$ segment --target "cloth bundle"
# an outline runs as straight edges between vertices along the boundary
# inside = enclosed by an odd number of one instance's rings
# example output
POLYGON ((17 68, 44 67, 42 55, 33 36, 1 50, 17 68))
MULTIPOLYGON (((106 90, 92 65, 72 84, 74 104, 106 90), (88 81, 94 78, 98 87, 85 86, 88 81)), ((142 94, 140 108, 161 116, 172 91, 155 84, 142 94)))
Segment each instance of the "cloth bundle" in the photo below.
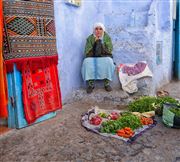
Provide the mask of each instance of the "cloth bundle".
POLYGON ((147 61, 145 61, 134 64, 120 64, 118 68, 118 71, 119 79, 122 85, 122 89, 127 92, 129 93, 133 93, 138 91, 137 84, 137 80, 144 77, 152 77, 153 75, 148 66, 146 62, 147 61))

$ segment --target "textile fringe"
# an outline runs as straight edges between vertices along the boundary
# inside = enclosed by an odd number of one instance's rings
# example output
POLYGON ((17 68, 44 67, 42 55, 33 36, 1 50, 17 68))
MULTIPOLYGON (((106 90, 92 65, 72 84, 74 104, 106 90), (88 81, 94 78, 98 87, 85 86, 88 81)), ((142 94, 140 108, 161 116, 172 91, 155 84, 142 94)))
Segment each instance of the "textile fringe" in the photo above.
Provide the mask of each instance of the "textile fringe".
POLYGON ((8 73, 11 72, 13 72, 13 65, 16 64, 18 70, 22 72, 23 66, 24 65, 28 63, 34 68, 36 69, 41 68, 43 68, 48 65, 57 65, 58 63, 58 55, 54 56, 46 56, 42 57, 23 58, 16 59, 15 61, 13 60, 7 60, 5 61, 6 69, 8 73))

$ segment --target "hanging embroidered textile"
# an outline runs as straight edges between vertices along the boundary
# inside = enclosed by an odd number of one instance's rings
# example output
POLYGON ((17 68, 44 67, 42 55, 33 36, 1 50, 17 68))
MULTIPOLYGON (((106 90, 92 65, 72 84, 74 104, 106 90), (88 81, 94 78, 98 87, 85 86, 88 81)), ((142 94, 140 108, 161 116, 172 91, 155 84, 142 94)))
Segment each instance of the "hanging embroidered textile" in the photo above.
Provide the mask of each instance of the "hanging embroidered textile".
POLYGON ((50 112, 52 112, 62 108, 61 100, 61 96, 58 76, 57 69, 58 57, 56 47, 56 40, 54 18, 54 11, 53 0, 18 0, 20 1, 12 0, 3 0, 4 4, 4 19, 5 23, 4 42, 4 57, 8 73, 13 70, 13 64, 15 63, 18 69, 22 74, 23 86, 22 88, 25 117, 28 123, 29 124, 33 123, 38 118, 50 112))
POLYGON ((2 4, 3 4, 2 0, 0 0, 0 118, 7 118, 8 115, 7 110, 7 93, 6 76, 6 72, 4 64, 3 55, 3 14, 2 10, 3 8, 2 4))
POLYGON ((39 117, 50 112, 52 112, 62 107, 61 102, 61 98, 59 86, 58 76, 57 69, 56 65, 50 65, 46 64, 46 65, 43 69, 33 68, 35 67, 33 63, 28 63, 23 65, 22 75, 23 79, 23 87, 22 85, 23 90, 23 94, 24 108, 26 119, 29 124, 32 123, 39 117))
POLYGON ((12 71, 13 63, 15 63, 20 71, 22 68, 22 62, 27 61, 36 61, 38 66, 42 67, 47 61, 51 63, 57 63, 58 58, 56 48, 56 37, 55 32, 54 15, 54 11, 53 0, 31 0, 27 1, 23 0, 18 1, 12 0, 3 0, 4 4, 5 33, 7 38, 5 40, 6 48, 4 53, 4 57, 7 68, 8 71, 12 71), (42 64, 39 65, 40 58, 42 64))

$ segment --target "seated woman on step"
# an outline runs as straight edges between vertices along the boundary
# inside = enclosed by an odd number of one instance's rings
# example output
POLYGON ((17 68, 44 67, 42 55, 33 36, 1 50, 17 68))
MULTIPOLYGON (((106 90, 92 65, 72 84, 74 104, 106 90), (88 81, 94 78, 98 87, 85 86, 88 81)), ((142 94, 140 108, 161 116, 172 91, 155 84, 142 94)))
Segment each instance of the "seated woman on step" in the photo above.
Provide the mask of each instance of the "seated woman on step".
POLYGON ((93 91, 94 87, 94 81, 97 80, 104 80, 104 86, 106 91, 112 91, 112 89, 110 85, 110 81, 112 81, 113 76, 115 68, 112 57, 112 53, 113 47, 111 39, 109 35, 105 32, 105 28, 103 24, 101 23, 96 23, 94 26, 93 33, 87 39, 86 45, 85 48, 85 55, 86 57, 83 62, 82 69, 82 76, 84 80, 88 83, 87 89, 87 93, 91 93, 93 91))

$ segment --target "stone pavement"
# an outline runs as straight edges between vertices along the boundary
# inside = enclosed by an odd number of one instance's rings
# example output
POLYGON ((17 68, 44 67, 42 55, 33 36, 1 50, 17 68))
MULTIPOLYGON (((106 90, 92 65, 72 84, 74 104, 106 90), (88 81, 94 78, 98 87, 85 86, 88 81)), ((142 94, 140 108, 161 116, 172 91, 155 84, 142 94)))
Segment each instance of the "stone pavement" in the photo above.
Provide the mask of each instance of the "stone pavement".
MULTIPOLYGON (((128 144, 120 140, 116 139, 103 137, 88 131, 82 127, 80 122, 81 114, 87 111, 92 106, 97 105, 101 108, 108 109, 120 109, 125 107, 123 106, 115 104, 88 102, 83 100, 84 101, 79 101, 69 104, 64 105, 63 110, 58 112, 58 115, 54 118, 38 124, 19 130, 13 130, 4 135, 0 136, 0 162, 19 161, 25 161, 30 162, 35 161, 44 161, 42 162, 51 161, 71 161, 82 162, 86 161, 97 162, 110 162, 112 161, 123 162, 180 162, 180 130, 168 128, 163 125, 160 118, 156 117, 158 123, 156 127, 147 131, 132 144, 128 144)), ((180 98, 180 94, 174 91, 179 89, 180 82, 176 83, 172 83, 177 87, 173 89, 169 85, 164 87, 171 91, 170 94, 177 95, 174 97, 180 98)))
POLYGON ((160 89, 168 91, 170 95, 170 96, 174 97, 178 99, 180 99, 180 81, 173 81, 169 84, 165 85, 160 89))

